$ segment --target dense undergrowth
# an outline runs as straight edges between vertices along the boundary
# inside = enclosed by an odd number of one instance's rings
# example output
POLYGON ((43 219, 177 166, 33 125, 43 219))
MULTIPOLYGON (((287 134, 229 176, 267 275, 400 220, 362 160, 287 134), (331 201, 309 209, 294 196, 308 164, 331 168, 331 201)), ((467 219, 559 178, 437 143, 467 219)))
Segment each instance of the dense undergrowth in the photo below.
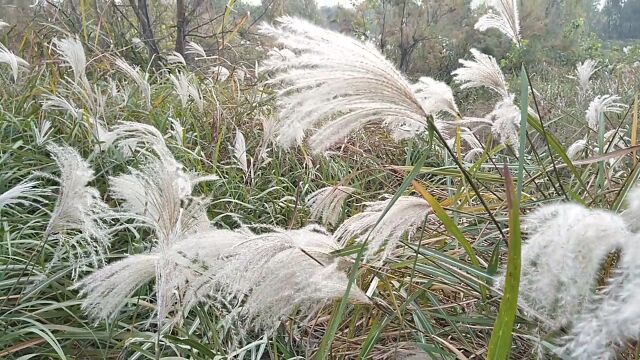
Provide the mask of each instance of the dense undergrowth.
MULTIPOLYGON (((632 296, 605 285, 633 286, 635 265, 624 250, 632 247, 639 199, 633 189, 640 172, 636 156, 638 115, 636 98, 640 68, 623 62, 614 67, 585 62, 579 72, 522 64, 522 72, 503 76, 496 60, 474 50, 456 73, 451 87, 431 79, 407 80, 380 54, 359 42, 294 19, 283 18, 284 25, 264 26, 259 66, 222 64, 193 43, 187 60, 173 53, 153 69, 135 49, 103 49, 91 40, 110 35, 88 26, 91 36, 35 24, 0 52, 0 358, 192 358, 413 358, 456 359, 500 358, 511 349, 511 358, 588 358, 593 354, 636 358, 638 335, 632 296), (592 353, 583 348, 588 321, 621 329, 592 353), (616 308, 626 310, 625 327, 607 314, 607 293, 618 294, 616 308), (513 213, 525 216, 521 266, 509 249, 518 249, 520 224, 513 213), (509 315, 507 302, 520 282, 520 308, 509 315), (502 277, 508 264, 522 269, 522 281, 502 277), (123 263, 117 278, 100 272, 123 263), (500 332, 512 333, 512 341, 500 342, 500 332), (135 283, 131 291, 117 287, 135 283), (584 321, 585 313, 600 314, 584 321), (46 37, 33 35, 46 28, 46 37)), ((500 30, 522 47, 515 9, 503 9, 500 30)), ((486 19, 483 28, 497 26, 486 19)))

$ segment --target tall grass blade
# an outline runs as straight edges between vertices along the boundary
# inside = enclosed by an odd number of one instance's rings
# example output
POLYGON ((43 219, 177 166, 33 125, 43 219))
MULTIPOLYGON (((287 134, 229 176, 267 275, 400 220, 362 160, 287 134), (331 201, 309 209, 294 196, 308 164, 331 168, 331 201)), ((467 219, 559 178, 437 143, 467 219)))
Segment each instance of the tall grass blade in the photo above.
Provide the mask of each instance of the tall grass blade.
POLYGON ((516 314, 518 306, 518 298, 520 281, 521 259, 520 205, 518 196, 514 195, 513 180, 508 168, 505 163, 503 170, 505 178, 505 185, 507 196, 507 202, 509 210, 509 244, 507 265, 507 269, 505 277, 505 286, 497 317, 489 344, 487 359, 492 360, 499 360, 508 359, 511 348, 513 326, 515 322, 516 314))

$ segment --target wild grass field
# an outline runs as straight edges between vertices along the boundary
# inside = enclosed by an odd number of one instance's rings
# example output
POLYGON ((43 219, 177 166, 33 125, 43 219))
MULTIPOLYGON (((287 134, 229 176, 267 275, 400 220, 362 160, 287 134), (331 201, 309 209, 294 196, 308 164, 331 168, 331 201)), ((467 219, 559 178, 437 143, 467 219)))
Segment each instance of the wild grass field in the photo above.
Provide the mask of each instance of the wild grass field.
MULTIPOLYGON (((416 74, 408 53, 381 52, 385 29, 377 40, 355 32, 328 28, 297 16, 246 16, 231 0, 214 16, 189 23, 196 29, 216 32, 215 40, 182 33, 189 10, 205 2, 48 0, 29 7, 7 6, 0 20, 0 359, 637 359, 640 354, 640 224, 638 106, 640 43, 629 44, 574 61, 552 62, 535 45, 519 0, 490 0, 471 3, 472 31, 506 48, 501 59, 469 44, 452 71, 416 74), (152 9, 155 28, 145 26, 152 9)), ((603 44, 580 36, 571 53, 584 54, 603 44)), ((436 56, 444 65, 448 52, 436 56)))

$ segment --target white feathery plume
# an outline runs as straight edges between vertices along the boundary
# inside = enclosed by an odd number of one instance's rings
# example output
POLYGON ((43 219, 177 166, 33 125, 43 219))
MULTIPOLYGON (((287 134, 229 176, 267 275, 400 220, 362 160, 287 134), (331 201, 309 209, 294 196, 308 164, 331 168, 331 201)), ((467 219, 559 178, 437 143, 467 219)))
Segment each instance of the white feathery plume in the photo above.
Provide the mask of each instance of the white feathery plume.
POLYGON ((56 177, 50 176, 59 183, 58 197, 45 232, 45 238, 59 241, 58 254, 66 253, 70 258, 73 265, 73 278, 77 277, 78 271, 85 266, 84 262, 88 261, 96 267, 103 265, 105 254, 110 242, 110 230, 105 222, 112 214, 107 204, 102 201, 98 190, 87 185, 94 179, 94 173, 90 166, 80 155, 76 150, 70 147, 51 144, 47 148, 54 159, 60 170, 60 175, 56 177))
POLYGON ((74 75, 74 81, 77 85, 81 83, 85 85, 89 83, 86 77, 86 70, 87 62, 85 52, 81 42, 78 38, 69 37, 62 39, 54 39, 53 42, 58 53, 66 63, 66 64, 72 68, 74 75))
POLYGON ((244 172, 246 174, 248 174, 248 167, 247 154, 246 143, 245 138, 242 132, 238 129, 236 129, 235 139, 234 144, 234 157, 239 166, 244 172))
POLYGON ((640 186, 636 186, 633 190, 631 190, 627 196, 626 201, 627 205, 626 209, 621 213, 631 231, 636 232, 640 231, 640 186))
POLYGON ((356 242, 367 242, 367 258, 373 255, 386 243, 386 247, 379 259, 384 260, 394 249, 404 234, 412 235, 424 222, 426 217, 430 215, 432 211, 428 203, 423 198, 401 195, 381 220, 380 218, 389 204, 391 199, 365 203, 366 207, 364 211, 349 218, 336 230, 334 236, 344 243, 355 237, 356 242))
POLYGON ((32 206, 37 206, 35 202, 45 203, 43 196, 51 195, 51 191, 47 188, 40 187, 40 182, 36 181, 24 181, 0 194, 0 210, 5 207, 10 208, 17 205, 32 206))
POLYGON ((204 49, 200 44, 190 41, 188 41, 186 47, 186 53, 189 54, 194 54, 198 55, 202 58, 206 58, 207 57, 206 53, 204 49))
POLYGON ((0 63, 8 64, 11 69, 14 82, 18 81, 19 72, 21 68, 26 68, 29 66, 28 62, 23 59, 19 57, 9 50, 0 42, 0 63))
POLYGON ((520 30, 519 15, 517 3, 518 0, 487 0, 486 2, 489 7, 493 10, 479 18, 474 28, 482 32, 486 31, 487 29, 494 28, 498 30, 508 37, 514 44, 519 45, 520 41, 520 30))
POLYGON ((179 72, 174 76, 172 73, 169 77, 174 86, 174 88, 180 99, 183 107, 187 107, 188 102, 190 97, 192 98, 201 112, 204 110, 204 101, 200 92, 197 86, 196 86, 190 81, 188 76, 183 72, 179 72))
MULTIPOLYGON (((101 269, 79 282, 76 286, 86 298, 82 307, 96 318, 112 319, 136 289, 156 276, 156 291, 160 297, 161 289, 157 271, 160 266, 173 269, 163 280, 172 290, 164 300, 167 308, 180 302, 185 313, 198 301, 207 300, 209 295, 221 294, 226 298, 246 298, 236 313, 241 316, 249 327, 269 331, 274 329, 280 321, 298 311, 304 311, 322 304, 326 301, 343 297, 349 279, 337 268, 337 264, 328 253, 339 249, 331 235, 317 226, 290 231, 278 229, 271 233, 259 235, 243 232, 224 230, 211 230, 195 233, 174 244, 163 256, 157 250, 148 255, 134 255, 101 269)), ((349 298, 352 302, 369 303, 368 298, 357 288, 352 288, 349 298)))
POLYGON ((460 117, 458 108, 451 88, 445 83, 429 77, 421 77, 412 87, 416 97, 423 101, 423 107, 434 113, 442 111, 448 112, 455 117, 460 117))
MULTIPOLYGON (((134 219, 138 224, 149 227, 154 233, 155 252, 158 256, 155 264, 156 286, 159 323, 166 318, 173 301, 175 287, 176 265, 171 254, 171 247, 193 233, 209 231, 210 225, 206 212, 208 200, 192 196, 193 187, 200 182, 218 178, 214 176, 198 176, 184 172, 181 164, 168 154, 168 150, 161 149, 157 156, 148 156, 141 169, 130 169, 130 173, 110 178, 110 193, 114 199, 122 200, 121 208, 126 211, 121 214, 122 217, 134 219)), ((141 142, 149 135, 141 127, 141 142)), ((161 144, 155 144, 156 147, 162 148, 161 144)))
POLYGON ((615 95, 603 95, 595 97, 590 104, 586 112, 586 117, 588 122, 588 126, 595 131, 598 131, 600 124, 601 117, 607 112, 620 113, 626 108, 626 104, 619 103, 620 97, 615 95))
POLYGON ((262 64, 264 69, 275 73, 269 83, 282 85, 278 103, 280 109, 276 140, 284 147, 302 143, 306 132, 314 131, 308 142, 315 152, 322 152, 343 139, 352 132, 370 123, 380 124, 390 129, 392 133, 398 133, 397 129, 407 126, 412 129, 425 130, 433 109, 424 109, 425 101, 414 93, 413 87, 406 79, 378 50, 373 44, 363 43, 353 38, 315 26, 303 20, 289 17, 280 17, 278 28, 263 23, 260 32, 271 37, 291 53, 282 57, 281 52, 272 52, 272 56, 262 64))
POLYGON ((180 146, 183 146, 183 139, 184 129, 182 125, 179 120, 171 118, 169 118, 169 120, 171 124, 171 130, 169 131, 169 135, 171 135, 180 146))
POLYGON ((52 132, 52 123, 48 120, 42 120, 37 124, 32 124, 32 128, 34 135, 36 144, 40 146, 44 144, 48 139, 52 132))
POLYGON ((586 93, 588 90, 591 77, 598 69, 596 68, 597 64, 597 61, 592 59, 588 59, 583 62, 576 65, 576 74, 578 81, 579 85, 579 89, 582 94, 586 93))
POLYGON ((348 186, 329 186, 316 190, 307 197, 305 202, 310 209, 310 215, 312 219, 321 221, 323 224, 336 225, 342 213, 342 207, 346 199, 358 190, 348 186))
POLYGON ((176 162, 171 152, 168 148, 163 136, 158 129, 151 125, 135 122, 121 122, 113 127, 112 131, 114 138, 113 142, 120 151, 124 154, 130 154, 136 152, 141 152, 147 156, 157 155, 163 163, 172 165, 179 168, 180 164, 176 162))
POLYGON ((77 119, 81 119, 83 114, 83 110, 77 107, 72 103, 66 99, 61 96, 50 94, 44 94, 42 102, 42 109, 46 111, 51 110, 62 111, 70 114, 77 119))
POLYGON ((521 115, 520 110, 513 102, 515 97, 512 95, 498 102, 492 112, 487 115, 487 119, 492 122, 491 130, 494 135, 498 137, 499 141, 504 144, 514 145, 514 151, 517 151, 519 140, 519 127, 521 115))
POLYGON ((75 284, 75 288, 80 289, 79 296, 85 298, 82 302, 82 309, 95 319, 113 319, 125 304, 134 291, 154 278, 156 274, 156 266, 159 256, 155 254, 143 254, 131 255, 119 261, 115 262, 95 271, 75 284))
POLYGON ((230 73, 227 69, 221 66, 216 66, 211 69, 211 78, 212 78, 220 82, 223 82, 229 77, 230 73))
POLYGON ((475 60, 468 60, 460 59, 459 62, 464 66, 452 72, 453 77, 456 82, 460 84, 462 89, 478 87, 485 87, 494 91, 503 97, 508 97, 509 94, 505 77, 495 58, 472 48, 470 50, 475 60))
POLYGON ((175 65, 181 65, 186 66, 186 62, 184 58, 180 53, 173 51, 172 53, 166 56, 167 62, 168 64, 175 65))
POLYGON ((134 67, 121 58, 116 58, 114 62, 117 68, 135 82, 138 87, 143 94, 147 104, 147 108, 151 108, 151 86, 148 80, 148 74, 141 71, 139 67, 134 67))
POLYGON ((589 209, 578 204, 564 203, 541 206, 529 215, 524 222, 524 230, 530 235, 522 247, 522 270, 520 290, 522 303, 544 319, 546 327, 555 330, 568 325, 594 298, 594 292, 601 265, 609 253, 619 247, 625 239, 631 236, 625 223, 619 215, 603 210, 589 209))
POLYGON ((579 139, 569 146, 566 152, 567 155, 570 160, 574 160, 578 158, 578 156, 584 152, 588 145, 587 140, 583 139, 579 139))
MULTIPOLYGON (((202 297, 208 293, 219 292, 221 288, 229 297, 246 296, 246 301, 238 312, 252 328, 269 331, 274 329, 278 323, 297 310, 305 312, 326 302, 343 296, 347 288, 348 279, 338 268, 338 263, 328 254, 340 248, 333 237, 320 227, 308 227, 296 230, 285 230, 277 229, 273 232, 261 235, 254 235, 232 247, 220 260, 205 262, 208 271, 191 284, 199 294, 187 295, 186 299, 202 297)), ((369 303, 368 298, 360 289, 353 287, 349 295, 350 302, 369 303)))
POLYGON ((564 338, 565 345, 562 349, 562 353, 573 359, 583 360, 592 359, 599 359, 610 360, 619 359, 620 350, 626 345, 640 339, 640 306, 638 306, 638 297, 640 297, 640 252, 637 245, 638 237, 626 236, 622 250, 622 259, 614 277, 609 283, 603 293, 598 296, 599 301, 588 308, 575 320, 575 324, 568 336, 564 338))

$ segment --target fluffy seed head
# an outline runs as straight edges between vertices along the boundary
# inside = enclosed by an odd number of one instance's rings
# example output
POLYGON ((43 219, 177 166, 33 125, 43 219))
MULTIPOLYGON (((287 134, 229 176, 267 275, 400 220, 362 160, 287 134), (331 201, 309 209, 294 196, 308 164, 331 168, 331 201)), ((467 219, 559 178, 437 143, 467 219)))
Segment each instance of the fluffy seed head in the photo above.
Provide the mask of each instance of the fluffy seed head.
POLYGON ((442 109, 425 109, 425 105, 435 104, 442 105, 441 101, 427 102, 415 94, 412 86, 398 70, 371 44, 363 43, 350 37, 315 26, 303 20, 287 17, 279 18, 280 27, 274 27, 266 24, 261 27, 261 32, 275 39, 287 52, 287 56, 282 56, 283 50, 271 53, 270 58, 262 64, 265 70, 273 71, 275 75, 269 83, 281 85, 279 96, 280 120, 277 126, 276 140, 285 147, 301 143, 307 132, 314 132, 308 141, 315 152, 324 151, 364 125, 374 123, 383 125, 395 133, 397 129, 404 127, 424 131, 427 125, 428 115, 442 109))
POLYGON ((546 205, 541 207, 529 215, 523 226, 529 236, 522 249, 521 301, 543 319, 546 326, 554 330, 567 325, 594 299, 594 289, 601 265, 611 251, 619 247, 625 239, 631 235, 621 217, 608 211, 589 209, 577 204, 566 203, 546 205))
POLYGON ((320 221, 324 224, 332 225, 336 225, 342 212, 342 207, 346 199, 358 189, 346 186, 331 186, 319 189, 309 195, 306 200, 306 203, 309 207, 311 211, 311 218, 320 221))
POLYGON ((358 242, 367 242, 367 257, 373 256, 386 242, 386 247, 379 260, 384 260, 393 250, 404 234, 412 235, 424 222, 426 217, 431 213, 431 207, 424 199, 410 196, 401 196, 391 207, 389 211, 381 218, 384 211, 390 203, 390 199, 381 201, 365 203, 366 207, 364 211, 349 218, 336 230, 334 236, 344 243, 353 238, 358 242))
POLYGON ((508 37, 514 44, 519 45, 520 41, 520 29, 519 16, 517 4, 517 0, 487 0, 487 5, 495 12, 490 12, 480 17, 474 27, 480 31, 486 31, 487 29, 494 28, 498 30, 508 37))
POLYGON ((452 72, 455 81, 460 84, 462 88, 486 87, 496 92, 503 97, 508 97, 509 93, 504 75, 494 57, 485 54, 475 49, 471 49, 474 60, 459 60, 463 66, 452 72))
POLYGON ((594 130, 597 131, 600 125, 600 120, 603 115, 608 112, 617 113, 621 113, 626 107, 626 105, 618 102, 620 98, 619 96, 611 95, 596 96, 590 104, 586 112, 586 115, 589 127, 594 130))
POLYGON ((14 82, 18 81, 19 72, 21 68, 26 68, 29 66, 28 62, 23 59, 7 49, 4 45, 0 43, 0 63, 8 64, 11 69, 14 82))

